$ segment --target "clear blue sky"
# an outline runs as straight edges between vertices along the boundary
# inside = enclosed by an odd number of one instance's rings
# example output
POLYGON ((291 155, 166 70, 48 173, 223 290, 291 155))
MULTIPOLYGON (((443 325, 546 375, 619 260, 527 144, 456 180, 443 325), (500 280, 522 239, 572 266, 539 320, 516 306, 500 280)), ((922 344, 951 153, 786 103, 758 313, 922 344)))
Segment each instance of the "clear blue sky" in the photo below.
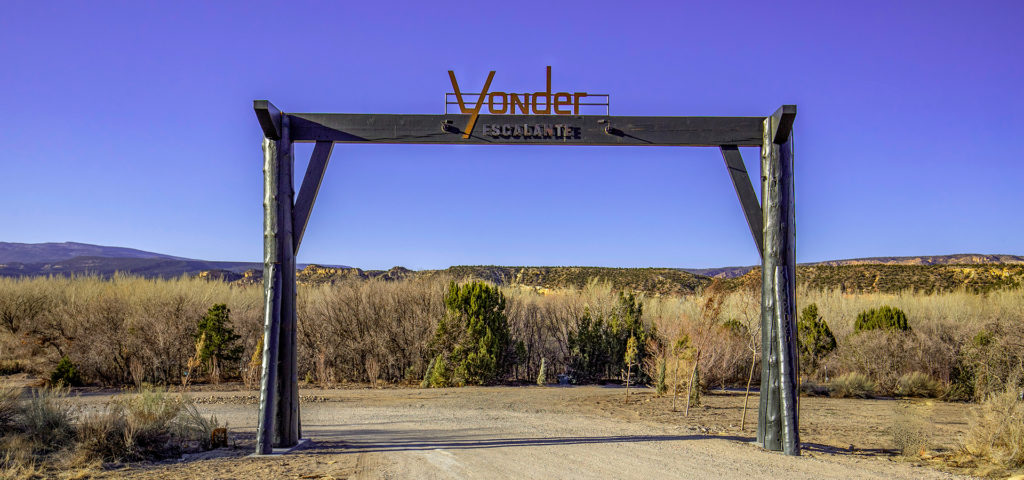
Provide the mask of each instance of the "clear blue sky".
MULTIPOLYGON (((1024 2, 894 2, 890 0, 847 2, 408 2, 6 2, 0 22, 0 137, 3 179, 0 242, 70 241, 125 246, 202 259, 260 261, 262 242, 260 130, 251 108, 252 99, 269 99, 287 112, 442 113, 442 93, 451 90, 446 70, 476 88, 493 68, 495 90, 534 91, 542 85, 545 65, 552 65, 555 89, 609 93, 615 115, 768 115, 783 103, 799 104, 795 130, 799 260, 969 252, 1024 254, 1024 165, 1015 155, 1024 131, 1024 2)), ((760 263, 719 152, 709 148, 597 148, 336 145, 298 261, 385 268, 398 264, 417 269, 463 264, 703 267, 760 263)), ((757 150, 743 151, 750 171, 757 171, 757 150)), ((303 169, 312 147, 298 147, 297 166, 303 169)))

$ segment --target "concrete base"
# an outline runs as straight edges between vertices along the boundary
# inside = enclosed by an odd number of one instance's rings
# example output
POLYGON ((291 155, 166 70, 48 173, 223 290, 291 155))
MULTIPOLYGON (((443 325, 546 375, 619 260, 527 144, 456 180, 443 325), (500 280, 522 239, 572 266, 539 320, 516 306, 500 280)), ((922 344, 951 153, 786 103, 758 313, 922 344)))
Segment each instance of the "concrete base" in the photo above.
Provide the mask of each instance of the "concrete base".
POLYGON ((274 448, 272 449, 272 453, 268 454, 263 454, 255 453, 250 455, 250 457, 266 457, 286 454, 300 448, 305 447, 311 444, 311 440, 307 438, 303 438, 305 439, 300 439, 296 445, 290 447, 274 448))

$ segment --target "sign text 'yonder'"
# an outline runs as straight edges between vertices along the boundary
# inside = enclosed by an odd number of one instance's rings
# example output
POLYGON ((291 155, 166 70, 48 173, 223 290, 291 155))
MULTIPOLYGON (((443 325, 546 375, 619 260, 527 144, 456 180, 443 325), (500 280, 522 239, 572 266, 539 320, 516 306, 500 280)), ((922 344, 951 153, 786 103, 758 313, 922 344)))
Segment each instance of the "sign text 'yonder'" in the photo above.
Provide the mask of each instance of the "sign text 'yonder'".
MULTIPOLYGON (((469 138, 485 102, 490 114, 497 115, 507 114, 566 115, 579 115, 581 99, 589 95, 585 92, 551 92, 551 69, 549 65, 546 69, 546 90, 529 93, 511 93, 500 91, 488 92, 496 71, 490 71, 479 94, 467 93, 462 92, 456 79, 454 71, 449 70, 449 76, 459 108, 462 113, 471 115, 462 138, 469 138), (475 105, 468 105, 464 96, 477 96, 475 105)), ((573 138, 568 132, 575 130, 568 126, 559 125, 536 128, 537 133, 533 135, 529 126, 510 126, 511 131, 500 126, 492 130, 489 125, 485 135, 520 137, 542 136, 546 134, 550 136, 573 138), (550 134, 546 130, 553 130, 550 134)))

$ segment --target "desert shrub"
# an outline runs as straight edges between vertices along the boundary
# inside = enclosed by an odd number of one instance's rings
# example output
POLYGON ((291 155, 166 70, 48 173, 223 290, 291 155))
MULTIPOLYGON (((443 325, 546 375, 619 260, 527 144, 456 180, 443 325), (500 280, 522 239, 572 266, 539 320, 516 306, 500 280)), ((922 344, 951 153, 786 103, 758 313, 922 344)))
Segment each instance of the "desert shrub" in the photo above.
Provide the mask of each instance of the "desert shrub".
POLYGON ((941 384, 926 374, 921 372, 911 372, 900 377, 897 383, 895 394, 906 397, 917 397, 932 398, 940 396, 942 392, 941 384))
POLYGON ((865 375, 853 372, 842 375, 836 378, 829 384, 829 388, 831 396, 843 398, 870 398, 873 394, 875 390, 875 383, 865 375))
MULTIPOLYGON (((749 338, 745 328, 739 329, 724 325, 715 325, 705 335, 705 340, 699 369, 706 387, 718 386, 723 388, 732 385, 745 385, 749 371, 750 353, 748 348, 749 338)), ((696 333, 695 329, 691 329, 691 333, 696 333)))
POLYGON ((160 389, 144 389, 136 393, 119 398, 103 411, 84 416, 78 426, 78 450, 82 457, 107 461, 132 461, 161 459, 179 455, 183 452, 210 449, 211 432, 220 426, 215 417, 203 417, 192 402, 180 396, 172 396, 160 389))
POLYGON ((854 331, 861 332, 875 330, 900 331, 906 331, 910 330, 907 320, 907 315, 901 310, 887 305, 877 308, 873 308, 862 312, 858 314, 854 325, 854 331))
POLYGON ((927 425, 920 417, 915 415, 912 412, 902 411, 896 413, 893 418, 893 424, 888 428, 894 447, 903 455, 909 457, 914 457, 920 455, 928 446, 928 429, 927 425))
POLYGON ((108 461, 134 461, 163 459, 179 455, 184 452, 210 449, 212 431, 220 426, 215 417, 204 417, 192 402, 180 396, 172 396, 160 389, 143 389, 136 393, 119 398, 104 410, 84 416, 78 424, 76 449, 81 458, 108 461))
POLYGON ((15 416, 18 412, 19 408, 19 399, 21 392, 20 388, 4 386, 0 386, 0 437, 8 432, 13 430, 15 416))
POLYGON ((836 340, 827 324, 818 313, 817 305, 812 303, 802 310, 797 323, 799 349, 802 365, 808 373, 812 373, 817 370, 820 360, 837 348, 836 340))
POLYGON ((365 367, 367 357, 374 357, 379 365, 379 379, 385 382, 416 381, 426 378, 429 373, 428 363, 438 354, 430 351, 430 344, 435 334, 435 329, 446 310, 444 302, 448 281, 443 277, 392 282, 378 281, 354 281, 298 288, 298 345, 299 375, 311 373, 314 381, 323 384, 332 384, 338 381, 369 382, 369 376, 365 367))
POLYGON ((52 299, 38 283, 20 279, 13 280, 21 288, 13 289, 5 288, 0 290, 0 325, 11 334, 19 334, 23 329, 31 328, 38 318, 43 315, 52 305, 52 299))
POLYGON ((997 322, 987 326, 976 334, 964 348, 962 354, 962 361, 967 372, 963 374, 966 378, 974 399, 980 401, 994 393, 1004 391, 1007 381, 1015 379, 1017 387, 1024 387, 1024 380, 1018 373, 1024 364, 1024 330, 1015 322, 997 322))
POLYGON ((38 458, 33 451, 33 444, 24 436, 16 433, 0 437, 0 478, 7 479, 36 479, 47 478, 44 470, 40 467, 38 458))
POLYGON ((33 445, 33 449, 36 453, 47 454, 61 449, 71 444, 75 438, 74 417, 75 409, 67 398, 68 389, 60 388, 46 388, 35 390, 19 408, 19 414, 17 418, 18 428, 33 445))
POLYGON ((1000 392, 989 394, 985 400, 973 410, 969 428, 963 446, 968 453, 1009 468, 1019 468, 1024 466, 1024 403, 1021 399, 1022 391, 1012 383, 1000 392))
POLYGON ((16 335, 0 327, 0 351, 24 361, 28 370, 48 372, 64 355, 74 360, 82 382, 109 385, 133 384, 141 380, 152 383, 178 382, 183 371, 183 365, 190 355, 197 321, 212 303, 224 303, 232 307, 232 318, 236 332, 242 336, 242 343, 248 346, 255 344, 262 325, 262 289, 187 278, 157 280, 117 275, 110 278, 88 277, 68 277, 13 279, 0 279, 0 290, 16 296, 45 296, 45 306, 38 314, 19 317, 16 335))
POLYGON ((50 375, 49 381, 51 386, 80 386, 82 382, 77 366, 72 362, 68 356, 63 356, 50 375))
POLYGON ((957 339, 941 328, 931 327, 897 335, 885 330, 867 331, 842 338, 835 353, 829 357, 826 364, 831 372, 858 372, 865 375, 876 383, 876 394, 890 394, 896 392, 899 386, 899 379, 904 375, 918 371, 943 382, 949 382, 953 376, 957 360, 957 339))
POLYGON ((442 359, 451 366, 449 383, 456 385, 491 383, 509 371, 512 344, 504 311, 506 305, 504 296, 499 289, 482 282, 474 282, 463 285, 451 282, 445 296, 446 314, 438 325, 433 343, 434 349, 442 355, 442 359))
POLYGON ((26 371, 26 365, 18 360, 2 360, 0 363, 0 375, 11 375, 19 373, 26 371))

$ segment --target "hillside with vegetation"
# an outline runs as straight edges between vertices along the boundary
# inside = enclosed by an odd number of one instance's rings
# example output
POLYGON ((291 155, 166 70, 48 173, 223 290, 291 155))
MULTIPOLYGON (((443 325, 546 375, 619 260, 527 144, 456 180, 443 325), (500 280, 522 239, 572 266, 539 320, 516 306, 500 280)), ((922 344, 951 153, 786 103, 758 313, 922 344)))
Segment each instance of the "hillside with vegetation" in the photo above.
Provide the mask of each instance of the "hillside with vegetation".
MULTIPOLYGON (((364 270, 357 268, 342 268, 317 265, 309 265, 297 272, 296 281, 303 285, 320 285, 356 280, 367 280, 374 279, 390 281, 418 278, 422 279, 449 278, 461 281, 480 280, 501 286, 512 285, 531 287, 543 290, 566 288, 579 289, 594 281, 608 282, 616 290, 643 292, 651 294, 668 295, 692 294, 710 282, 710 278, 670 268, 554 267, 492 266, 454 266, 446 269, 414 271, 403 267, 394 267, 388 270, 364 270)), ((251 270, 241 275, 233 276, 227 273, 203 272, 200 277, 221 279, 246 284, 262 281, 261 271, 251 270)))
MULTIPOLYGON (((590 282, 607 282, 614 290, 640 292, 650 295, 689 295, 697 292, 713 281, 710 277, 667 268, 456 266, 441 270, 414 271, 403 267, 394 267, 388 270, 368 270, 310 265, 297 272, 297 283, 304 285, 320 285, 351 281, 450 278, 462 281, 481 280, 500 286, 526 286, 542 291, 569 288, 581 289, 590 282)), ((982 293, 1024 285, 1024 264, 928 265, 865 264, 840 266, 822 265, 798 265, 797 270, 798 287, 814 290, 835 290, 848 293, 897 293, 905 291, 924 293, 953 292, 961 289, 974 293, 982 293)), ((252 285, 262 282, 262 270, 253 269, 241 274, 224 271, 204 271, 198 277, 252 285)), ((760 287, 760 268, 755 268, 740 277, 722 279, 724 288, 731 290, 747 288, 755 289, 760 287)))
MULTIPOLYGON (((1001 289, 1020 287, 1024 281, 1024 265, 1020 264, 930 265, 865 264, 840 266, 822 265, 798 265, 797 270, 797 283, 799 287, 814 290, 836 290, 847 293, 896 293, 906 291, 926 293, 953 292, 961 289, 975 293, 983 293, 1001 289)), ((758 286, 762 283, 760 268, 755 268, 743 276, 725 281, 729 289, 758 286)))

